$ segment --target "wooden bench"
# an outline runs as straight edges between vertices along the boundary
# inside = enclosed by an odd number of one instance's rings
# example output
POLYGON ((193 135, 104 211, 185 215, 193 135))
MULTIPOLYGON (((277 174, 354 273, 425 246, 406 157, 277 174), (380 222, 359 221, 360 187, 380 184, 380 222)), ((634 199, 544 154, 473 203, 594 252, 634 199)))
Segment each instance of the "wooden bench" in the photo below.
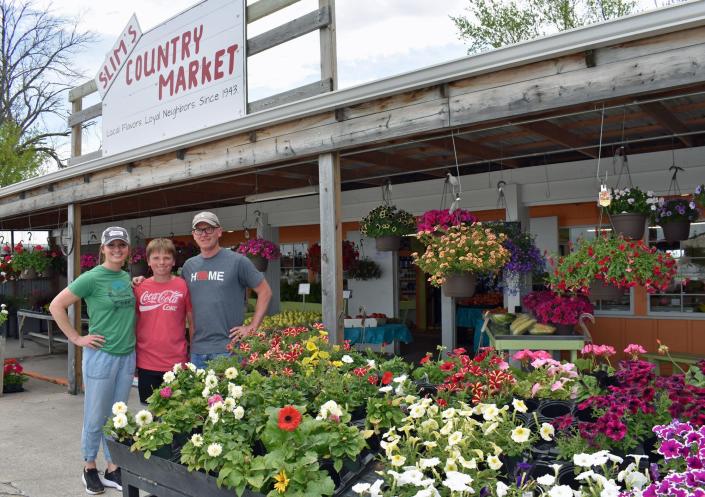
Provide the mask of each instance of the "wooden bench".
POLYGON ((658 377, 660 374, 660 364, 663 362, 681 364, 693 365, 704 359, 705 359, 702 355, 674 352, 670 352, 670 359, 668 355, 663 355, 656 353, 649 353, 643 354, 644 359, 653 362, 655 365, 655 373, 658 377))

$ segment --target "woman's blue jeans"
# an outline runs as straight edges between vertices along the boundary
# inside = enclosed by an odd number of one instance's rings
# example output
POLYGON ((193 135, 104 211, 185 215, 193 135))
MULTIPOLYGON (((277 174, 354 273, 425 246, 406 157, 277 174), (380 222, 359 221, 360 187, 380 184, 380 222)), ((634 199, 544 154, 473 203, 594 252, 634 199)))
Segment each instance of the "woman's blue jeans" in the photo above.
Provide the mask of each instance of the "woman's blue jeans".
POLYGON ((105 460, 112 462, 106 440, 102 430, 107 420, 112 414, 112 407, 115 402, 127 402, 132 384, 135 370, 135 352, 125 355, 115 355, 86 347, 83 351, 83 381, 85 394, 83 427, 81 445, 82 454, 84 461, 95 461, 102 441, 105 460))

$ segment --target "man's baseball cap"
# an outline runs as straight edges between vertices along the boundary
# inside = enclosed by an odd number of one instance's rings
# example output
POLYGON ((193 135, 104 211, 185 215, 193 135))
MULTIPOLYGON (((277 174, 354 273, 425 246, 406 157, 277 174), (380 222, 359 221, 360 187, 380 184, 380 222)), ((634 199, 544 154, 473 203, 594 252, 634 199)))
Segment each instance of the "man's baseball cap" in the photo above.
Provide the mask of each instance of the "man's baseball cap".
POLYGON ((130 238, 128 232, 124 228, 120 227, 107 227, 103 232, 101 238, 101 244, 106 245, 113 241, 118 240, 123 241, 129 245, 130 243, 130 238))
POLYGON ((220 223, 218 217, 214 213, 210 212, 202 212, 195 215, 192 222, 192 229, 195 229, 197 224, 202 222, 214 227, 220 227, 220 223))

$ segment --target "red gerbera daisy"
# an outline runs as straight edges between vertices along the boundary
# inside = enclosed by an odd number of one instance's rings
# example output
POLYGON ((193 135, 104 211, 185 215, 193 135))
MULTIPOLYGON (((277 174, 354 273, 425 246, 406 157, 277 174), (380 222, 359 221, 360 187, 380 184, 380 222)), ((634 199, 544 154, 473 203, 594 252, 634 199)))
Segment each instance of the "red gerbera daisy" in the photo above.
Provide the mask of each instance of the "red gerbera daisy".
POLYGON ((388 385, 393 379, 393 373, 388 371, 383 374, 381 381, 381 385, 388 385))
POLYGON ((288 431, 294 431, 299 425, 301 421, 302 417, 301 413, 293 406, 289 405, 284 407, 279 411, 278 420, 278 427, 283 430, 288 431))

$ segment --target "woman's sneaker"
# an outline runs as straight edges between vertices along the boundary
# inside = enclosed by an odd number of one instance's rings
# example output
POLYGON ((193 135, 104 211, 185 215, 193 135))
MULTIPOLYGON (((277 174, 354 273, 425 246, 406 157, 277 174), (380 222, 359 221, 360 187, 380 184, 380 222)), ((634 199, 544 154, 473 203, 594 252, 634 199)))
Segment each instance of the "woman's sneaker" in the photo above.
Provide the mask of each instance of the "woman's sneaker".
POLYGON ((98 472, 96 468, 84 468, 82 476, 82 480, 84 484, 86 489, 86 493, 93 495, 105 493, 105 489, 98 472))
POLYGON ((120 468, 118 468, 111 472, 106 469, 104 476, 100 478, 102 483, 105 487, 112 487, 118 490, 122 490, 121 474, 120 468))

